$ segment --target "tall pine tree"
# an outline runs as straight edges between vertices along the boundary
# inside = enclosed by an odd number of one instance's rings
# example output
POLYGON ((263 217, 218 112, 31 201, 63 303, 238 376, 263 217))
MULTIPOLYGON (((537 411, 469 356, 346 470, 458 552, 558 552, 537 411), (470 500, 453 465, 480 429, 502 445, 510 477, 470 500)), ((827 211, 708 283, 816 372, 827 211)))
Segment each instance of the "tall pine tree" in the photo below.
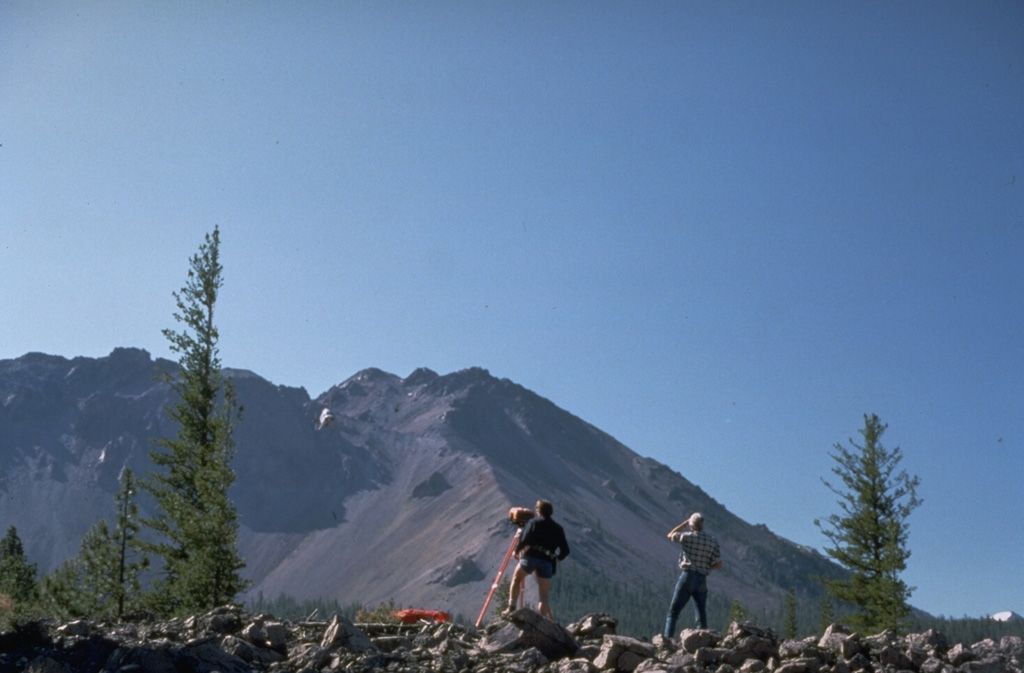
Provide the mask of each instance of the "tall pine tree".
POLYGON ((874 415, 864 415, 863 446, 850 441, 851 449, 836 443, 834 453, 830 454, 837 464, 832 471, 841 482, 835 485, 823 479, 826 486, 840 497, 838 501, 841 512, 815 522, 833 545, 826 552, 850 573, 846 579, 823 580, 835 599, 854 605, 859 610, 850 618, 854 625, 872 632, 890 629, 899 632, 905 627, 910 610, 907 602, 912 591, 900 578, 910 554, 908 547, 908 515, 922 502, 915 496, 919 480, 898 469, 902 454, 899 448, 888 450, 882 446, 880 439, 887 427, 874 415))
POLYGON ((222 279, 222 267, 219 260, 219 228, 215 228, 192 258, 187 285, 174 295, 178 309, 173 318, 184 327, 180 333, 167 328, 163 332, 180 361, 177 374, 164 376, 178 397, 177 403, 166 411, 178 427, 177 437, 159 439, 151 457, 158 469, 143 484, 155 497, 158 513, 146 522, 161 540, 151 548, 163 559, 162 573, 155 585, 151 607, 160 613, 182 614, 205 610, 230 602, 248 585, 239 574, 245 564, 237 549, 238 515, 227 493, 236 476, 230 464, 235 452, 231 425, 240 414, 232 383, 222 375, 218 346, 219 333, 214 323, 214 311, 222 279))

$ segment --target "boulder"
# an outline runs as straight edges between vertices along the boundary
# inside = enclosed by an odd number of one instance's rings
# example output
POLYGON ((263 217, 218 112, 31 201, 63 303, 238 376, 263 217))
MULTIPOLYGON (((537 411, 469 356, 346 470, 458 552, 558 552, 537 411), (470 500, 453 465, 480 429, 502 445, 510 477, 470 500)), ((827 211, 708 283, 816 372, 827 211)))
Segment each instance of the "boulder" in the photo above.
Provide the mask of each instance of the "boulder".
POLYGON ((719 640, 718 634, 713 631, 702 629, 684 629, 680 634, 679 639, 681 648, 687 652, 692 653, 696 653, 699 649, 713 646, 717 644, 719 640))
POLYGON ((549 667, 550 673, 598 673, 598 670, 590 660, 585 658, 567 658, 552 663, 549 667))
POLYGON ((325 631, 320 645, 325 649, 330 649, 339 647, 357 653, 362 653, 377 650, 371 640, 349 620, 335 614, 325 631))
POLYGON ((593 662, 598 669, 631 673, 646 660, 655 656, 656 649, 654 645, 627 636, 609 635, 604 635, 600 652, 593 662))
POLYGON ((726 663, 735 667, 741 666, 750 659, 765 662, 773 658, 777 658, 779 653, 778 638, 772 630, 764 628, 745 622, 732 622, 728 632, 721 642, 721 647, 730 651, 721 658, 726 663))
POLYGON ((945 635, 933 629, 920 634, 911 634, 906 637, 908 644, 929 653, 930 655, 938 657, 945 654, 949 648, 948 640, 945 635))
POLYGON ((534 647, 551 660, 574 656, 579 649, 579 645, 567 629, 543 617, 532 609, 524 608, 510 614, 505 623, 493 632, 486 635, 480 646, 485 653, 503 653, 522 652, 534 647))
POLYGON ((575 638, 580 640, 593 639, 601 640, 605 635, 615 635, 617 632, 618 621, 609 615, 604 613, 595 613, 585 616, 577 622, 571 624, 567 627, 569 631, 575 638))
POLYGON ((824 633, 817 643, 818 649, 832 656, 833 660, 839 660, 847 662, 860 653, 865 652, 866 648, 859 635, 851 633, 843 627, 837 624, 832 624, 826 628, 824 633))

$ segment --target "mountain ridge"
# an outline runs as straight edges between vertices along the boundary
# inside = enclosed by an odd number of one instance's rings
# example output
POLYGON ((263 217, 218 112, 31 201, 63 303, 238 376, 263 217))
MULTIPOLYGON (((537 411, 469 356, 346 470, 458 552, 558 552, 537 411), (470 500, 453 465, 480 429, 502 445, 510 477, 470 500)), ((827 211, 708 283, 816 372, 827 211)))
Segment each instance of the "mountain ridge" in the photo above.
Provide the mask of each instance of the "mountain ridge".
MULTIPOLYGON (((520 385, 475 366, 444 375, 420 367, 404 378, 371 366, 313 398, 304 389, 272 384, 252 371, 226 368, 245 410, 235 432, 237 480, 231 494, 240 515, 239 545, 254 586, 248 595, 328 598, 371 605, 392 599, 403 605, 437 607, 468 615, 478 610, 514 531, 506 517, 509 506, 530 506, 541 496, 555 503, 555 516, 567 529, 572 553, 567 563, 627 581, 671 589, 678 547, 666 541, 663 533, 694 510, 704 511, 710 531, 721 540, 726 566, 712 578, 712 590, 735 598, 751 609, 778 609, 791 586, 809 603, 821 594, 810 575, 834 575, 841 570, 818 553, 773 535, 767 526, 747 524, 679 472, 631 450, 595 426, 520 385), (319 431, 314 421, 326 407, 336 420, 319 431)), ((140 349, 120 348, 103 358, 67 358, 36 353, 0 362, 0 515, 18 528, 30 559, 45 573, 76 552, 82 535, 94 521, 111 516, 119 471, 127 465, 140 474, 150 469, 151 438, 175 433, 163 408, 173 402, 173 391, 154 374, 177 367, 140 349)))

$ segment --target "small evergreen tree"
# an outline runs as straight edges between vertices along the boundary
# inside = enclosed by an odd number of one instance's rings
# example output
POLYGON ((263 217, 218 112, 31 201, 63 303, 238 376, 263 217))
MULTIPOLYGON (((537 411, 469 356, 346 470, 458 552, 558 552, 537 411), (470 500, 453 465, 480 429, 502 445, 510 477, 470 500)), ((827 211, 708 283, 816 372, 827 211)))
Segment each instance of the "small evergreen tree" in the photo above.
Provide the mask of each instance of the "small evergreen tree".
MULTIPOLYGON (((499 583, 492 598, 491 607, 491 611, 493 615, 497 615, 506 609, 510 598, 511 588, 511 580, 507 577, 503 577, 499 583)), ((521 592, 520 595, 521 596, 526 592, 521 592)))
POLYGON ((836 615, 834 602, 830 593, 826 592, 822 597, 820 607, 819 629, 822 633, 836 621, 836 615))
POLYGON ((88 614, 88 609, 85 605, 84 594, 82 590, 82 579, 84 575, 79 558, 75 556, 65 561, 50 573, 42 578, 40 589, 42 607, 47 615, 62 619, 82 617, 88 614))
POLYGON ((83 537, 79 553, 63 563, 51 573, 42 579, 42 598, 44 606, 50 614, 63 618, 95 617, 100 618, 112 616, 110 606, 116 578, 113 574, 113 542, 107 522, 101 519, 89 529, 83 537))
POLYGON ((140 575, 148 565, 148 560, 140 549, 141 545, 137 537, 140 528, 137 518, 137 507, 132 498, 135 488, 131 470, 126 468, 121 476, 121 488, 116 496, 117 510, 115 529, 111 531, 105 519, 99 521, 84 535, 79 553, 65 562, 43 580, 43 601, 48 610, 57 616, 74 618, 83 617, 121 618, 127 609, 140 607, 142 594, 140 575))
POLYGON ((163 559, 162 573, 151 595, 151 607, 160 614, 178 614, 207 610, 231 601, 248 585, 239 574, 245 564, 237 550, 238 514, 227 493, 236 478, 230 464, 234 454, 232 422, 240 412, 231 381, 223 378, 217 344, 220 336, 212 318, 222 279, 222 267, 219 260, 219 229, 215 228, 192 258, 186 286, 175 297, 178 309, 173 317, 185 327, 180 333, 166 328, 163 333, 179 357, 178 376, 165 375, 164 379, 178 395, 178 402, 166 412, 178 426, 177 437, 159 439, 151 457, 157 469, 143 485, 155 497, 158 513, 146 522, 161 540, 150 548, 163 559))
POLYGON ((748 616, 748 612, 742 605, 738 599, 734 599, 730 605, 729 614, 729 618, 730 622, 741 622, 746 620, 748 616))
POLYGON ((839 496, 840 514, 831 514, 825 522, 814 520, 833 545, 826 552, 851 573, 845 579, 823 579, 832 596, 856 607, 859 611, 850 617, 854 625, 873 632, 889 629, 899 632, 904 628, 910 609, 907 602, 912 590, 899 578, 911 553, 907 547, 908 532, 907 517, 922 502, 915 496, 919 480, 897 469, 902 458, 901 449, 886 450, 879 441, 887 426, 881 423, 876 415, 864 415, 865 425, 860 432, 864 439, 863 445, 858 445, 851 440, 852 450, 836 443, 834 453, 830 454, 837 464, 832 471, 841 481, 841 487, 824 480, 825 485, 839 496))
POLYGON ((795 588, 790 588, 787 593, 785 603, 785 608, 783 630, 783 634, 786 638, 795 639, 797 635, 798 628, 797 605, 797 600, 795 588))
POLYGON ((6 534, 0 541, 0 595, 5 596, 12 601, 14 609, 33 603, 37 596, 37 565, 28 563, 22 543, 15 526, 10 526, 6 534))
POLYGON ((115 529, 111 538, 115 546, 115 573, 116 581, 113 594, 116 602, 116 614, 118 618, 124 617, 125 611, 140 608, 143 597, 141 575, 149 566, 149 559, 145 553, 139 536, 141 529, 138 507, 134 499, 137 485, 131 470, 126 467, 121 474, 121 488, 116 497, 117 512, 115 529))

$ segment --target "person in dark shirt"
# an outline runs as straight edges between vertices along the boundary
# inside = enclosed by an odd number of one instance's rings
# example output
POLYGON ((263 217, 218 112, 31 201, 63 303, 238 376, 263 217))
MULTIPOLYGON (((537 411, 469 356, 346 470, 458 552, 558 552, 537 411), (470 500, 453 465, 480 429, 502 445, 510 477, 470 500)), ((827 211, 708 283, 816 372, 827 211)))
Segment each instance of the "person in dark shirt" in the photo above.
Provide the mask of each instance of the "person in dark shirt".
POLYGON ((538 613, 554 621, 554 616, 549 603, 550 583, 558 562, 569 556, 569 548, 563 528, 551 518, 553 511, 553 505, 545 500, 538 500, 535 506, 536 517, 532 519, 524 526, 520 540, 515 549, 515 553, 519 561, 512 576, 508 608, 502 613, 507 615, 516 609, 520 592, 527 575, 534 574, 537 582, 539 596, 538 613))

